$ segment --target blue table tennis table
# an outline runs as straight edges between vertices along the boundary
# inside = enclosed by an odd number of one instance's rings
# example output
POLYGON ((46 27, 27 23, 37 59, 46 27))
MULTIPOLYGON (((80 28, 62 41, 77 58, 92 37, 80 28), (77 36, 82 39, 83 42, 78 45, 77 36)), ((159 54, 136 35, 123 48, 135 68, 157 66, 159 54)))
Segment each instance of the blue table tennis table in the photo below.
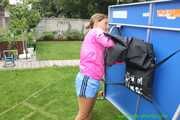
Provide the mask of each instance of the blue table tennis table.
MULTIPOLYGON (((154 49, 157 62, 158 62, 178 49, 180 49, 180 0, 160 0, 156 1, 143 2, 127 4, 117 5, 113 5, 109 6, 108 11, 108 16, 110 28, 110 32, 113 34, 117 34, 123 36, 131 37, 135 37, 144 40, 145 42, 149 42, 153 44, 154 49)), ((123 86, 119 85, 114 85, 110 84, 105 85, 105 98, 110 102, 122 113, 130 120, 160 120, 161 118, 159 114, 160 113, 168 120, 180 120, 180 52, 171 58, 166 62, 156 69, 154 76, 153 85, 153 104, 139 95, 131 91, 127 88, 123 86)), ((116 82, 124 81, 125 70, 126 68, 125 63, 118 63, 111 66, 106 66, 105 82, 116 82)))

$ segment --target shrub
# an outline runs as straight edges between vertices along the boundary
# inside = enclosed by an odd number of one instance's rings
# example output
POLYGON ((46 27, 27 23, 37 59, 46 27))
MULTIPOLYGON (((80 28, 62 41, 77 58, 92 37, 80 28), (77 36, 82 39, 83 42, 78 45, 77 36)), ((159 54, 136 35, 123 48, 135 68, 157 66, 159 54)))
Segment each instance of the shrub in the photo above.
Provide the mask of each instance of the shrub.
POLYGON ((36 46, 36 43, 37 35, 36 31, 32 30, 30 31, 32 32, 28 32, 27 37, 27 46, 29 47, 33 47, 35 50, 36 46))
POLYGON ((55 36, 54 38, 55 34, 55 32, 43 32, 40 38, 36 39, 39 41, 50 41, 55 40, 55 36))
POLYGON ((79 30, 69 30, 65 32, 64 31, 63 37, 64 35, 63 39, 66 40, 82 40, 83 38, 83 33, 78 31, 79 30))
POLYGON ((43 32, 37 40, 40 41, 59 41, 63 40, 68 41, 78 41, 83 39, 83 33, 77 30, 68 30, 66 31, 61 34, 60 34, 57 32, 43 32))

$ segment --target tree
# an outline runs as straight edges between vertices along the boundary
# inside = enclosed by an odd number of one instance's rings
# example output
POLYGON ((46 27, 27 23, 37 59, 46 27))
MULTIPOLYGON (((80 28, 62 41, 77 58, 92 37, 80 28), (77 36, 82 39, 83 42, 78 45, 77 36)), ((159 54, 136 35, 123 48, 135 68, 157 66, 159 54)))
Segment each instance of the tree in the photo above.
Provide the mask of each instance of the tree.
POLYGON ((39 2, 35 5, 37 9, 38 9, 41 11, 41 15, 45 17, 56 17, 63 16, 69 18, 83 18, 87 19, 93 14, 97 12, 99 12, 107 14, 108 10, 108 6, 113 4, 117 4, 133 2, 141 1, 143 0, 39 0, 39 2))
POLYGON ((25 31, 30 31, 30 29, 34 28, 39 22, 41 17, 39 11, 35 10, 36 9, 32 9, 28 6, 31 4, 25 3, 21 4, 19 4, 14 6, 10 6, 9 8, 10 16, 9 29, 14 33, 18 35, 19 34, 20 34, 25 31))
POLYGON ((61 2, 62 4, 64 0, 38 0, 38 2, 34 2, 33 4, 33 8, 40 11, 41 15, 41 16, 46 17, 51 17, 55 16, 53 17, 58 17, 58 14, 59 16, 62 10, 62 6, 61 2))
POLYGON ((5 7, 7 7, 9 3, 9 1, 7 0, 1 0, 0 2, 0 6, 5 7))
MULTIPOLYGON (((38 0, 24 0, 23 3, 20 3, 16 5, 9 5, 8 1, 6 5, 4 5, 9 12, 10 16, 8 24, 8 30, 2 35, 3 39, 9 42, 9 49, 13 49, 13 44, 15 40, 23 40, 24 51, 26 51, 27 41, 29 37, 27 36, 31 34, 29 33, 33 31, 31 30, 36 27, 36 26, 39 22, 41 18, 40 11, 32 6, 35 2, 38 2, 38 0)), ((6 3, 6 0, 4 0, 4 3, 6 3)))

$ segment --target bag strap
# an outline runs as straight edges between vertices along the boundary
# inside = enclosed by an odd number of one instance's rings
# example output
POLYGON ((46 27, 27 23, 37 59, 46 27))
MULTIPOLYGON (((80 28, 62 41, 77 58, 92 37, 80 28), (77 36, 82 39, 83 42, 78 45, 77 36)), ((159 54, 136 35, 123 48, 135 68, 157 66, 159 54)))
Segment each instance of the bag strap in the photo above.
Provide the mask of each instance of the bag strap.
MULTIPOLYGON (((159 62, 160 63, 155 64, 154 68, 156 68, 163 64, 164 63, 168 60, 175 55, 180 52, 180 49, 177 50, 165 58, 159 62)), ((146 73, 142 76, 143 78, 147 76, 153 72, 155 70, 152 68, 150 69, 149 69, 147 73, 146 73)))
POLYGON ((167 119, 162 113, 160 110, 159 106, 155 100, 154 101, 150 100, 152 101, 148 101, 151 103, 152 103, 152 104, 160 116, 161 118, 161 120, 167 120, 167 119))
POLYGON ((155 67, 158 67, 164 63, 169 59, 175 55, 180 52, 180 49, 177 50, 165 58, 155 65, 155 67))

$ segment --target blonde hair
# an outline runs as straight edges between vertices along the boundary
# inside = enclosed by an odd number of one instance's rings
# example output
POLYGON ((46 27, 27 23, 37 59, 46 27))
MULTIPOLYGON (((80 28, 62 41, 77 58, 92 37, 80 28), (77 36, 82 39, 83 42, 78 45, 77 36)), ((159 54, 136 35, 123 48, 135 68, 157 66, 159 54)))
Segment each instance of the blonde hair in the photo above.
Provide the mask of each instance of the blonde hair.
POLYGON ((89 23, 86 25, 86 29, 92 29, 94 25, 94 24, 97 20, 99 22, 103 20, 103 19, 107 19, 109 17, 107 15, 100 13, 95 13, 95 14, 91 16, 89 23))

